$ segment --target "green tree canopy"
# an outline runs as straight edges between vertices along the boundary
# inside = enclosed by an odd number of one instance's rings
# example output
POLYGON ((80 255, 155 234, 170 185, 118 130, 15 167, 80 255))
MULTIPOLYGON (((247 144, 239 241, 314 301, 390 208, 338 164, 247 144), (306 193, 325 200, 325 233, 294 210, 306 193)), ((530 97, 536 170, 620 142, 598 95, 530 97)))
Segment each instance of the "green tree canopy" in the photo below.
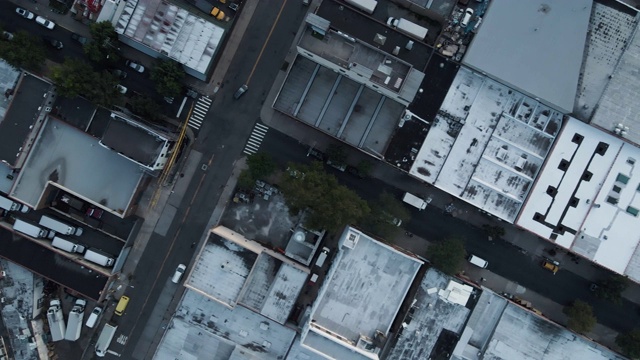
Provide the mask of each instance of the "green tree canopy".
POLYGON ((400 200, 399 200, 392 195, 386 192, 382 192, 377 200, 370 202, 370 207, 371 211, 368 216, 363 219, 361 226, 366 230, 383 238, 390 238, 397 234, 400 228, 397 223, 405 224, 410 218, 410 213, 400 200))
POLYGON ((90 29, 92 40, 83 46, 85 53, 90 60, 97 63, 112 62, 116 62, 119 58, 118 37, 112 24, 108 21, 104 21, 91 24, 90 29))
POLYGON ((331 144, 333 145, 328 146, 326 150, 326 155, 329 160, 333 163, 337 165, 342 165, 346 163, 347 157, 347 153, 343 145, 331 144))
POLYGON ((620 303, 622 299, 621 293, 625 291, 628 286, 628 281, 625 277, 618 275, 612 275, 611 277, 598 283, 599 286, 596 290, 595 294, 597 297, 611 301, 616 304, 620 303))
POLYGON ((595 325, 598 322, 593 314, 592 307, 584 301, 575 300, 572 305, 564 308, 563 312, 569 317, 567 326, 574 331, 581 334, 585 334, 592 330, 595 325))
POLYGON ((281 185, 282 192, 292 213, 296 213, 307 208, 312 210, 306 221, 306 226, 315 229, 326 229, 333 232, 338 231, 347 224, 356 223, 369 213, 370 209, 366 202, 360 198, 357 194, 348 188, 339 184, 334 176, 325 173, 321 163, 315 162, 311 165, 291 165, 288 170, 288 174, 283 181, 281 185))
POLYGON ((152 99, 147 96, 133 96, 128 102, 131 111, 135 114, 141 117, 146 120, 153 122, 158 122, 160 118, 160 106, 152 99))
POLYGON ((83 96, 95 104, 104 106, 108 106, 114 104, 118 100, 120 95, 116 89, 117 81, 112 75, 107 72, 98 73, 94 72, 90 65, 78 59, 66 58, 63 64, 56 66, 52 68, 51 77, 58 88, 58 93, 62 96, 72 98, 79 96, 83 96))
POLYGON ((263 180, 274 172, 277 168, 276 164, 268 154, 259 151, 258 153, 252 154, 247 157, 247 162, 248 168, 241 173, 238 179, 238 187, 245 189, 252 189, 255 184, 256 180, 263 180))
POLYGON ((45 59, 45 51, 41 39, 30 34, 24 31, 18 31, 10 41, 0 41, 0 57, 16 68, 25 68, 34 71, 39 71, 45 59))
POLYGON ((622 333, 617 336, 615 341, 617 345, 621 348, 624 354, 629 357, 635 359, 640 358, 640 329, 635 329, 627 333, 622 333))
POLYGON ((151 78, 154 83, 159 94, 166 97, 174 97, 179 95, 182 89, 182 81, 184 77, 184 71, 181 66, 181 65, 174 61, 170 60, 160 60, 153 68, 151 72, 151 78))
POLYGON ((461 271, 466 256, 466 252, 462 240, 455 238, 450 238, 437 243, 430 245, 427 251, 427 256, 433 265, 435 267, 441 271, 449 275, 453 275, 461 271))

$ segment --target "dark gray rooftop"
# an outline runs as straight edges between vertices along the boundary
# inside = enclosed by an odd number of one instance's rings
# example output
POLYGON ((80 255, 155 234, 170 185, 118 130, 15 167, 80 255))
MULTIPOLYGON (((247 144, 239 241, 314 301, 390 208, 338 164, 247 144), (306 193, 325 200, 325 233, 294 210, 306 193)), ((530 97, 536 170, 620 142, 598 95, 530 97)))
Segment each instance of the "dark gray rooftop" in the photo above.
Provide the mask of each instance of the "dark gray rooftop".
POLYGON ((401 50, 396 56, 412 65, 419 71, 423 71, 432 52, 432 48, 394 30, 382 23, 371 19, 360 13, 349 8, 333 0, 324 0, 317 11, 317 15, 332 22, 330 27, 340 31, 358 39, 380 50, 391 54, 396 46, 400 46, 401 50), (384 45, 374 41, 377 34, 387 37, 384 45), (411 39, 414 43, 413 48, 409 51, 405 50, 405 46, 411 39))
POLYGON ((102 144, 127 157, 142 164, 149 166, 153 165, 166 141, 158 137, 141 128, 130 125, 113 116, 105 131, 101 140, 102 144))
POLYGON ((29 74, 25 73, 24 77, 20 81, 4 118, 0 123, 0 159, 14 165, 18 154, 37 119, 44 100, 43 95, 47 93, 51 88, 51 84, 29 74))
POLYGON ((99 299, 100 295, 108 281, 108 277, 100 274, 29 240, 14 234, 10 231, 0 226, 0 256, 5 258, 26 268, 65 287, 72 289, 91 299, 95 300, 99 299))
POLYGON ((520 90, 563 112, 570 113, 573 109, 583 57, 592 4, 592 0, 534 0, 526 1, 492 0, 490 4, 479 31, 473 40, 463 60, 464 63, 508 85, 520 90))
POLYGON ((53 107, 52 113, 66 122, 86 132, 92 118, 98 107, 89 101, 81 97, 77 97, 73 99, 69 99, 64 97, 57 97, 53 107))

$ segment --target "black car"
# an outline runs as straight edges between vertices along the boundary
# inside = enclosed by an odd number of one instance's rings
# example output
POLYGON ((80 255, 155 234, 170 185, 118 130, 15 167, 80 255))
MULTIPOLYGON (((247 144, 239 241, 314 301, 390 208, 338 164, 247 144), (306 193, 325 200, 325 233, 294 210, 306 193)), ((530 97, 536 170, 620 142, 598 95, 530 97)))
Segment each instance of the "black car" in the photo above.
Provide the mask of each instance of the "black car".
POLYGON ((114 70, 110 70, 110 73, 119 79, 126 79, 128 74, 124 71, 117 69, 112 69, 114 70))
POLYGON ((76 41, 82 45, 85 45, 88 41, 88 39, 87 38, 75 33, 72 33, 71 35, 71 39, 75 41, 76 41))
POLYGON ((54 48, 59 50, 63 48, 63 43, 60 41, 51 37, 43 37, 44 41, 50 46, 54 48))

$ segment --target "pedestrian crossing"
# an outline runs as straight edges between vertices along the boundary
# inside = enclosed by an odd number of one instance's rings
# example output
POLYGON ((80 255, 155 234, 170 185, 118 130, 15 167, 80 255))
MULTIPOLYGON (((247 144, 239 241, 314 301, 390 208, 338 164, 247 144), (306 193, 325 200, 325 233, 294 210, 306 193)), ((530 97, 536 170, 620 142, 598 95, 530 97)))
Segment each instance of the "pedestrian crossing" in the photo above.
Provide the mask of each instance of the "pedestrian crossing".
POLYGON ((204 96, 199 97, 194 106, 190 117, 188 121, 188 126, 196 130, 199 130, 210 107, 213 101, 208 97, 204 96))
POLYGON ((261 143, 269 128, 266 126, 259 123, 256 123, 252 132, 246 144, 243 152, 248 155, 251 155, 257 153, 261 144, 261 143))
POLYGON ((116 341, 120 344, 122 345, 126 345, 128 338, 128 336, 121 334, 117 339, 116 341))

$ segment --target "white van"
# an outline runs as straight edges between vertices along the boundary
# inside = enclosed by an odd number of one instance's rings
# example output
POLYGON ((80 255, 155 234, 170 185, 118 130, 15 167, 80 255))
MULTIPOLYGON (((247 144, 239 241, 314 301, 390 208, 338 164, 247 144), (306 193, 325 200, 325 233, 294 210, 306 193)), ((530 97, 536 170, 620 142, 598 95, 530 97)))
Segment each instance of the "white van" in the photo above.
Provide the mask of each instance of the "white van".
POLYGON ((461 22, 461 26, 464 27, 466 27, 469 23, 474 13, 473 9, 469 8, 467 8, 464 13, 463 18, 461 22))
POLYGON ((468 261, 472 264, 479 267, 483 268, 487 268, 488 264, 489 263, 485 260, 472 254, 468 257, 468 261))
POLYGON ((106 267, 113 265, 115 260, 109 255, 96 249, 88 249, 83 257, 87 260, 106 267))
POLYGON ((72 253, 84 253, 85 249, 85 247, 79 244, 74 243, 65 239, 55 236, 52 242, 52 246, 65 251, 72 253))
POLYGON ((180 280, 184 273, 186 269, 186 266, 183 264, 179 264, 172 278, 172 282, 177 284, 180 280))
POLYGON ((85 325, 90 328, 93 328, 97 322, 102 312, 102 308, 96 306, 91 313, 88 318, 85 325))
POLYGON ((320 254, 317 259, 315 264, 317 267, 321 267, 323 266, 330 251, 327 247, 323 247, 323 248, 320 254))
POLYGON ((43 215, 40 220, 39 224, 58 233, 65 235, 74 235, 78 236, 82 234, 83 230, 81 227, 77 227, 71 226, 61 221, 47 215, 43 215))

